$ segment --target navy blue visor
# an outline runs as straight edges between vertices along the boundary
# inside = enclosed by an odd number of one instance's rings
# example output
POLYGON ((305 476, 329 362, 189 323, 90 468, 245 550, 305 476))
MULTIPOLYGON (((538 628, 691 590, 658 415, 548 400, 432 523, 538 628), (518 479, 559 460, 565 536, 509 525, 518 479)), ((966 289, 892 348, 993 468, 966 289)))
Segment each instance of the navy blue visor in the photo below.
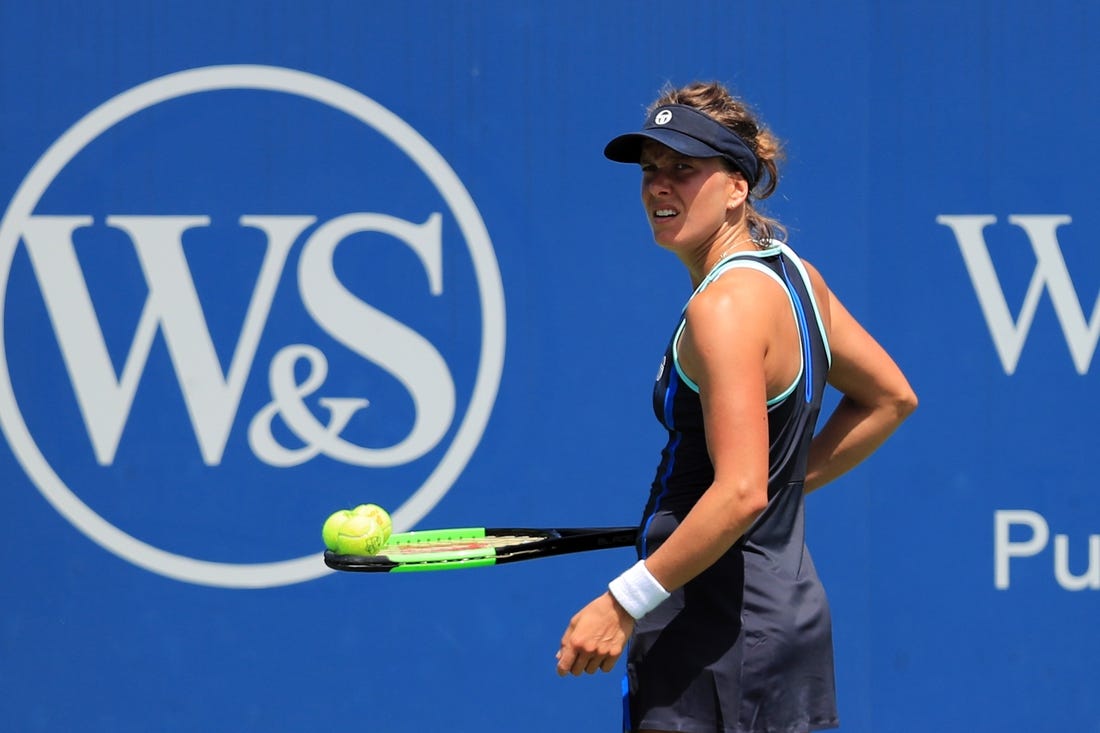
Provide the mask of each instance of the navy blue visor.
POLYGON ((745 141, 728 128, 702 112, 688 105, 672 104, 656 108, 649 116, 641 131, 617 136, 605 146, 604 155, 612 161, 626 163, 639 163, 642 146, 646 140, 656 141, 685 156, 700 158, 723 157, 744 175, 751 188, 758 182, 759 160, 745 141))

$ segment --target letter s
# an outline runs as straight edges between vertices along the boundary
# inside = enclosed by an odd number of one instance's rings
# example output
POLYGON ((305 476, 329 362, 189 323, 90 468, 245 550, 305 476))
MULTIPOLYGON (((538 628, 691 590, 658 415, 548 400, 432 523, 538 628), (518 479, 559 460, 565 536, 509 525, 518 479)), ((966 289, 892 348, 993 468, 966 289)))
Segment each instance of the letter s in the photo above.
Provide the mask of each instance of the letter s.
POLYGON ((309 238, 302 252, 298 273, 299 287, 305 308, 322 329, 345 346, 389 372, 405 387, 415 405, 414 425, 405 438, 395 445, 379 449, 356 446, 342 441, 333 457, 353 464, 379 467, 399 465, 416 459, 436 446, 451 425, 455 411, 455 386, 446 362, 432 344, 419 333, 354 296, 337 278, 333 264, 334 250, 348 235, 365 232, 379 232, 392 236, 410 246, 420 259, 428 275, 430 291, 434 296, 442 292, 442 255, 441 214, 436 212, 420 225, 376 212, 345 214, 324 224, 309 238))

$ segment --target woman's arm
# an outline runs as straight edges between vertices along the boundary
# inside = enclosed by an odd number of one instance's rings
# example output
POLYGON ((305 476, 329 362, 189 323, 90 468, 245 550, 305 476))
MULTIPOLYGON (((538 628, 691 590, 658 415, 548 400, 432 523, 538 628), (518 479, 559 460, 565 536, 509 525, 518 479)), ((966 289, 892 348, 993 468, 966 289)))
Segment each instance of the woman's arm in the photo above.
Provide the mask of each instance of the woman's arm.
POLYGON ((729 271, 688 305, 687 324, 678 347, 682 369, 698 384, 709 453, 714 469, 714 480, 668 539, 645 562, 650 572, 668 590, 679 588, 718 560, 741 536, 767 505, 769 440, 767 406, 767 378, 765 362, 769 349, 774 348, 776 315, 790 319, 790 306, 785 292, 760 273, 748 269, 729 271))
POLYGON ((886 352, 844 307, 832 292, 828 290, 828 309, 831 325, 829 337, 832 360, 828 382, 844 395, 838 405, 811 443, 805 487, 807 494, 850 470, 871 455, 917 407, 918 401, 916 395, 898 366, 886 352))
MULTIPOLYGON (((680 362, 686 373, 699 385, 708 445, 715 473, 714 481, 670 537, 644 563, 649 573, 666 591, 679 588, 715 562, 744 533, 767 504, 768 446, 766 356, 771 344, 774 320, 768 313, 791 314, 786 293, 758 273, 748 270, 731 272, 690 301, 686 327, 679 344, 680 362)), ((562 639, 557 669, 560 675, 611 670, 632 632, 634 620, 609 593, 604 593, 574 616, 562 639)))

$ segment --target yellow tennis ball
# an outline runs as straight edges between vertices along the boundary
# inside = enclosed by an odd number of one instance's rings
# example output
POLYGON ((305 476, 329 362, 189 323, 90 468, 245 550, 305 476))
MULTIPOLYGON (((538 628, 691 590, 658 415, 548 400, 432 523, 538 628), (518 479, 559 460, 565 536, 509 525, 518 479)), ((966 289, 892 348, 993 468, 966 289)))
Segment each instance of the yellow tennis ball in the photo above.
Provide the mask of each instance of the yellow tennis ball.
POLYGON ((337 548, 337 540, 340 528, 352 514, 350 510, 337 510, 327 518, 322 529, 322 538, 327 549, 335 551, 337 548))
POLYGON ((355 507, 351 512, 353 516, 367 516, 373 519, 377 525, 377 533, 383 537, 383 546, 392 534, 392 519, 388 513, 380 506, 373 504, 362 504, 355 507))
POLYGON ((374 555, 384 546, 389 537, 389 533, 376 514, 357 514, 353 512, 339 527, 337 533, 335 550, 338 554, 349 555, 374 555))

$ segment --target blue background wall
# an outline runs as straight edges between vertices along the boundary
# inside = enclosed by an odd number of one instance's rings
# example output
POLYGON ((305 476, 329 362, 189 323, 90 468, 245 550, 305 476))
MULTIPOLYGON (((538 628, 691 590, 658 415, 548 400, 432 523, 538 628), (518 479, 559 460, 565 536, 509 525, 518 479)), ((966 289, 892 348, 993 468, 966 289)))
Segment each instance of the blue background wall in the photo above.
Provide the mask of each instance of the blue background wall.
MULTIPOLYGON (((768 210, 789 224, 792 242, 897 358, 922 398, 922 407, 880 454, 809 501, 810 543, 833 602, 842 731, 1099 731, 1100 502, 1095 475, 1097 236, 1098 5, 1091 3, 695 3, 597 3, 0 3, 0 253, 3 323, 0 579, 0 729, 18 731, 315 730, 344 722, 381 731, 614 730, 620 673, 560 681, 553 672, 556 644, 570 616, 632 560, 628 549, 464 573, 379 578, 321 573, 319 526, 329 511, 369 500, 397 509, 405 524, 620 524, 637 520, 662 440, 647 400, 658 358, 689 284, 676 259, 652 245, 637 199, 638 172, 602 159, 603 143, 637 123, 663 83, 718 78, 749 98, 788 146, 788 165, 768 210), (105 219, 122 214, 164 224, 166 216, 209 216, 182 237, 188 270, 222 374, 232 362, 267 246, 261 229, 240 225, 241 215, 317 217, 297 229, 234 398, 210 409, 228 418, 220 455, 204 458, 183 395, 203 388, 202 375, 178 373, 162 328, 144 348, 133 347, 149 287, 131 239, 105 219), (320 397, 370 399, 340 434, 352 446, 381 449, 403 441, 419 411, 392 360, 415 332, 441 357, 456 395, 453 416, 436 400, 418 409, 439 423, 434 442, 389 465, 357 465, 325 452, 293 465, 273 465, 248 437, 254 417, 273 401, 269 367, 286 347, 306 343, 325 355, 326 381, 301 399, 320 424, 330 419, 320 397), (54 143, 96 107, 155 78, 215 65, 260 65, 304 73, 312 90, 338 83, 356 104, 377 103, 399 120, 389 132, 308 95, 240 88, 178 95, 129 114, 87 140, 51 177, 31 180, 54 143), (331 264, 350 299, 392 317, 402 328, 352 347, 309 310, 297 270, 320 227, 351 213, 383 214, 418 225, 440 213, 438 293, 408 242, 376 232, 348 233, 331 264), (132 353, 146 354, 129 403, 93 380, 95 394, 124 412, 113 456, 98 459, 74 382, 88 361, 66 367, 45 294, 65 261, 77 264, 98 324, 115 380, 132 353), (461 186, 444 193, 409 148, 435 151, 461 186), (86 216, 66 261, 63 236, 33 233, 37 223, 86 216), (462 217, 485 226, 493 257, 478 256, 462 217), (163 572, 165 553, 206 576, 200 583, 163 572), (433 480, 443 495, 412 508, 406 501, 433 480), (965 253, 992 263, 993 280, 968 267, 965 253), (1007 322, 987 319, 982 303, 1007 310, 1007 322), (61 486, 75 499, 55 509, 61 486), (504 349, 498 382, 491 355, 504 349)), ((287 450, 304 443, 277 415, 271 437, 287 450)), ((72 308, 73 285, 56 280, 59 296, 72 308)), ((303 360, 292 370, 298 386, 311 374, 303 360)), ((163 313, 188 312, 170 298, 163 313)))

